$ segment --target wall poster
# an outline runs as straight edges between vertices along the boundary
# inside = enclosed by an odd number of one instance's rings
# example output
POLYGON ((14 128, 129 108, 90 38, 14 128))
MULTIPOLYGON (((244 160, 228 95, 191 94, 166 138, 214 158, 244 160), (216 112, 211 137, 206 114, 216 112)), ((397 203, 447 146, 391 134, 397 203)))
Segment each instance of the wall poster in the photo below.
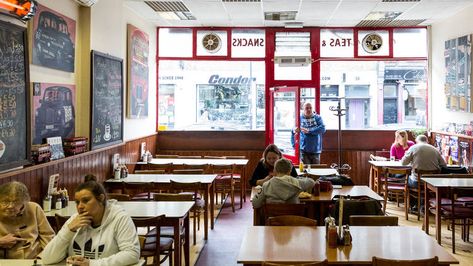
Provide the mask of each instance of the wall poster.
POLYGON ((72 19, 67 17, 57 12, 42 5, 38 5, 37 13, 34 17, 33 24, 33 38, 32 61, 33 64, 41 66, 74 73, 76 22, 72 19))
POLYGON ((149 51, 149 38, 147 34, 134 26, 128 23, 127 28, 127 44, 128 48, 127 73, 128 86, 127 91, 127 117, 132 118, 146 118, 148 115, 148 111, 149 71, 148 63, 149 51))
POLYGON ((28 164, 30 159, 31 134, 30 125, 30 115, 29 92, 28 88, 29 80, 29 69, 27 49, 26 27, 24 27, 1 21, 0 22, 0 170, 4 170, 28 164))
POLYGON ((445 53, 444 51, 446 72, 445 75, 445 84, 446 108, 454 111, 473 112, 473 106, 471 100, 471 81, 472 71, 471 73, 472 62, 471 58, 472 54, 472 47, 471 43, 472 39, 472 35, 466 35, 455 39, 447 40, 445 43, 445 53))
POLYGON ((44 83, 33 83, 33 138, 33 144, 39 144, 44 143, 44 139, 51 137, 58 137, 67 138, 74 137, 75 127, 75 85, 44 83))
POLYGON ((108 146, 114 144, 121 143, 123 139, 123 60, 118 58, 95 51, 92 51, 92 90, 91 95, 92 99, 91 116, 91 134, 90 141, 92 150, 108 146))

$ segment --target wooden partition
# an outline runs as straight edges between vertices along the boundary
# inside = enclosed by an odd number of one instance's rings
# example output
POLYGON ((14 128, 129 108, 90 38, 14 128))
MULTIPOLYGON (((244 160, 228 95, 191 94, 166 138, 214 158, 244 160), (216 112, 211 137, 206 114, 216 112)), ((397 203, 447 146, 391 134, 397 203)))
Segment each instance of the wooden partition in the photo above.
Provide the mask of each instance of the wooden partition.
POLYGON ((96 175, 100 182, 112 176, 111 161, 113 154, 119 153, 125 162, 135 162, 139 159, 140 145, 143 141, 147 143, 147 148, 151 150, 156 150, 156 140, 157 134, 148 136, 128 141, 124 143, 96 150, 50 162, 26 167, 22 169, 12 171, 0 174, 0 183, 3 183, 15 180, 25 183, 29 190, 32 200, 39 203, 46 193, 49 176, 57 173, 61 175, 60 187, 64 187, 68 189, 69 193, 73 196, 73 191, 76 186, 83 181, 84 174, 92 174, 96 175))

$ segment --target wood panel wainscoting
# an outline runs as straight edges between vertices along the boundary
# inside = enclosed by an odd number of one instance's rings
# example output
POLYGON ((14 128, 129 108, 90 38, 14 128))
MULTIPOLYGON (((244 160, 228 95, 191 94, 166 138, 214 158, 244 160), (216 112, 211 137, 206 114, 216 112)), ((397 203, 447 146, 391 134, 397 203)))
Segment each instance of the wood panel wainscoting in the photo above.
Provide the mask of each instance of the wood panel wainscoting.
POLYGON ((112 176, 111 161, 113 154, 119 153, 124 162, 135 162, 139 160, 140 146, 141 142, 146 142, 147 149, 152 150, 156 150, 157 133, 151 135, 127 141, 127 142, 69 157, 37 165, 27 166, 21 169, 11 171, 0 174, 0 184, 16 180, 25 183, 29 190, 32 201, 39 203, 45 195, 47 190, 49 176, 55 174, 60 174, 61 179, 59 184, 61 188, 66 187, 73 199, 73 193, 74 189, 78 184, 83 182, 83 177, 87 174, 93 174, 97 176, 98 180, 102 182, 106 179, 112 176))
MULTIPOLYGON (((194 155, 211 155, 215 156, 236 155, 245 155, 249 160, 245 174, 247 178, 251 176, 258 162, 261 158, 266 145, 265 135, 265 131, 162 131, 158 132, 157 154, 194 155)), ((348 174, 357 185, 368 185, 369 181, 369 172, 370 166, 368 162, 370 153, 374 155, 375 151, 384 149, 389 150, 394 138, 394 130, 345 130, 342 132, 343 142, 342 163, 348 163, 352 168, 348 174)), ((337 138, 337 130, 327 130, 323 140, 323 151, 321 157, 321 162, 327 164, 338 163, 337 138)))

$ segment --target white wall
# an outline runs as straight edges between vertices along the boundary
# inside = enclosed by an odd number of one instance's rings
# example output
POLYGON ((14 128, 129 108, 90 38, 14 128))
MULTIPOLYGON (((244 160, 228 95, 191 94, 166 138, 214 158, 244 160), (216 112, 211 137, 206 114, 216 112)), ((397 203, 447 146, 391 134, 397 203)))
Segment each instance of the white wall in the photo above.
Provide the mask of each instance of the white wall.
POLYGON ((445 124, 450 122, 466 124, 473 120, 473 113, 457 112, 453 112, 446 109, 446 99, 444 91, 445 77, 445 61, 444 57, 445 41, 469 34, 473 34, 473 24, 472 20, 473 14, 473 6, 459 13, 454 16, 432 25, 431 30, 431 60, 431 74, 430 93, 429 98, 431 115, 429 117, 433 129, 441 129, 445 124))

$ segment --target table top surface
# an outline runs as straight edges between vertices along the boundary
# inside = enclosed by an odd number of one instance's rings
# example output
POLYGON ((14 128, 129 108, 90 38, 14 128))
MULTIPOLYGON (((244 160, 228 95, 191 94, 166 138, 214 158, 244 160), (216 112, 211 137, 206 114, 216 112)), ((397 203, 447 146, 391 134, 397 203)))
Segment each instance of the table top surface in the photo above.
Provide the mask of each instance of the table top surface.
MULTIPOLYGON (((0 266, 33 266, 34 264, 34 260, 32 259, 0 259, 0 266)), ((46 265, 57 266, 65 266, 66 262, 65 261, 55 264, 48 264, 46 265)), ((140 259, 139 263, 132 265, 134 266, 138 266, 145 265, 145 261, 144 259, 140 259)), ((41 260, 37 260, 37 265, 45 265, 47 264, 42 264, 41 260)))
MULTIPOLYGON (((319 202, 328 202, 332 201, 334 197, 340 195, 347 196, 349 195, 354 197, 359 196, 367 196, 374 199, 379 201, 383 201, 385 199, 379 195, 367 186, 358 185, 356 186, 342 186, 342 188, 336 189, 326 192, 320 192, 319 196, 312 195, 312 197, 307 199, 301 199, 302 202, 312 202, 310 201, 319 202)), ((255 187, 253 187, 251 193, 251 199, 257 193, 255 187)))
POLYGON ((408 165, 402 165, 400 161, 396 160, 397 161, 389 161, 391 160, 383 161, 377 161, 369 160, 371 161, 367 161, 372 165, 378 167, 411 167, 408 165))
MULTIPOLYGON (((304 169, 304 173, 315 176, 322 176, 337 175, 338 173, 339 172, 335 169, 331 168, 313 168, 309 169, 304 169)), ((296 171, 298 175, 300 175, 302 174, 298 168, 296 168, 296 171)))
POLYGON ((445 187, 460 188, 464 188, 473 187, 473 178, 425 178, 421 177, 421 180, 435 187, 445 187))
POLYGON ((195 159, 173 158, 153 158, 150 163, 151 164, 169 164, 171 163, 175 165, 198 165, 202 164, 221 165, 226 165, 233 164, 241 166, 245 166, 248 162, 250 160, 246 159, 217 159, 203 158, 195 159))
POLYGON ((442 247, 436 243, 434 239, 418 228, 414 227, 392 226, 380 227, 374 226, 370 227, 356 226, 349 227, 353 240, 351 246, 340 246, 336 248, 328 248, 325 237, 325 227, 283 226, 252 226, 247 228, 237 259, 237 263, 260 263, 264 261, 287 262, 321 261, 327 258, 329 262, 371 264, 372 257, 376 256, 391 259, 413 260, 431 258, 438 255, 440 263, 460 263, 442 247))
POLYGON ((109 179, 104 182, 107 183, 119 183, 123 182, 134 183, 170 183, 171 180, 178 182, 186 183, 199 182, 206 184, 212 183, 218 175, 214 174, 197 174, 187 175, 165 174, 129 174, 126 178, 120 179, 109 179))
MULTIPOLYGON (((120 206, 132 217, 139 218, 152 217, 164 214, 166 217, 173 218, 180 218, 185 216, 190 210, 194 206, 194 201, 170 202, 142 201, 120 201, 116 203, 120 206)), ((77 213, 76 205, 76 201, 70 201, 67 207, 57 210, 52 210, 48 212, 45 212, 46 216, 54 216, 56 213, 62 216, 69 217, 77 213)))

